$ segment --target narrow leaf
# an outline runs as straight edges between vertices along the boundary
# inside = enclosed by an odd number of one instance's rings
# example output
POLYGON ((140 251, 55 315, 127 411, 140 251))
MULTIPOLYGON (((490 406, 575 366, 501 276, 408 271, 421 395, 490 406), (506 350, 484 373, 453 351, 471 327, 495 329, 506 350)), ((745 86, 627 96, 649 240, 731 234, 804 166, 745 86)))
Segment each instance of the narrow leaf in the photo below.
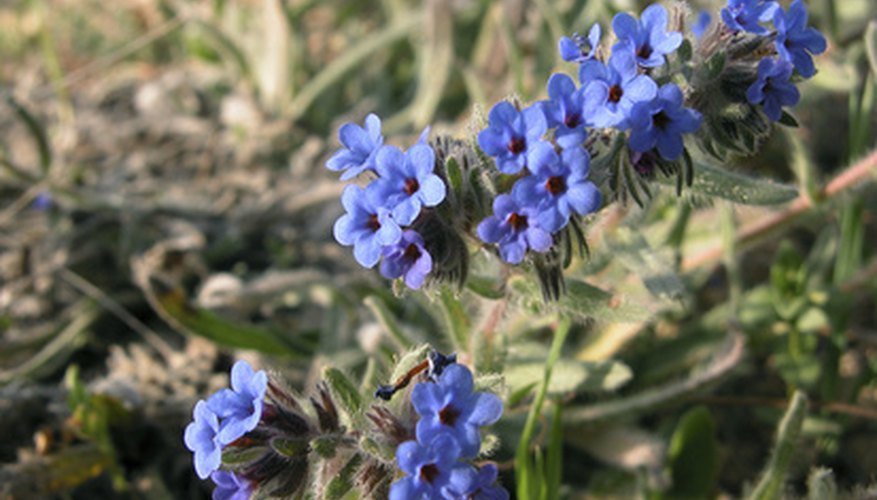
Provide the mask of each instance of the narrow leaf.
POLYGON ((556 302, 547 304, 543 300, 538 286, 530 277, 518 276, 509 280, 509 287, 513 296, 521 300, 526 307, 538 312, 548 312, 554 309, 568 316, 582 320, 595 319, 617 322, 632 322, 645 321, 651 318, 653 313, 647 306, 627 303, 617 296, 579 280, 566 278, 567 293, 556 302))
MULTIPOLYGON (((692 192, 711 197, 717 197, 737 203, 748 205, 772 205, 785 203, 794 199, 799 195, 796 188, 790 185, 778 183, 767 179, 750 177, 716 166, 701 161, 695 160, 696 174, 690 188, 692 192)), ((658 175, 658 181, 671 186, 671 180, 658 175)))
POLYGON ((807 411, 807 398, 802 391, 796 391, 793 396, 788 408, 778 427, 775 447, 770 460, 762 474, 761 478, 755 489, 749 497, 752 500, 768 500, 780 498, 790 462, 795 453, 797 442, 807 411))

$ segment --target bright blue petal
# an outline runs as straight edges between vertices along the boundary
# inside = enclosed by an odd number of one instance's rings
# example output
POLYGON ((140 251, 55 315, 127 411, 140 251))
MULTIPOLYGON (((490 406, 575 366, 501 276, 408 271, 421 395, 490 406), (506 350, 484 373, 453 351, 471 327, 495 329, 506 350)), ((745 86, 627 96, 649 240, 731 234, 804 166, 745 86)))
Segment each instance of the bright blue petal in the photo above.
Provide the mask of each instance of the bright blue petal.
POLYGON ((424 205, 430 207, 435 206, 442 202, 446 196, 446 187, 443 181, 436 175, 431 174, 421 181, 419 194, 424 205))

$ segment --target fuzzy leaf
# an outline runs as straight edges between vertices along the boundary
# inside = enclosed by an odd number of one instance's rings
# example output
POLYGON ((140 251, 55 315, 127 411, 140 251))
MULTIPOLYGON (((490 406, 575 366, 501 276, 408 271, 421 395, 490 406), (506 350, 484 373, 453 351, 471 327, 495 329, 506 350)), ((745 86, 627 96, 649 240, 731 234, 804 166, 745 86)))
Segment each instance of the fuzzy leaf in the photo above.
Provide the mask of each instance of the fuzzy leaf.
POLYGON ((363 405, 362 397, 354 383, 342 372, 334 368, 328 368, 323 371, 323 376, 327 383, 332 394, 351 419, 355 419, 357 415, 361 412, 363 405))
MULTIPOLYGON (((798 191, 794 186, 778 183, 767 179, 750 177, 716 166, 695 159, 696 175, 690 188, 692 192, 710 197, 715 197, 746 205, 774 205, 788 202, 798 197, 798 191)), ((658 180, 664 184, 670 185, 676 180, 658 176, 658 180)))
POLYGON ((649 291, 655 297, 661 299, 677 300, 682 298, 686 288, 675 271, 671 261, 652 248, 642 235, 625 229, 617 231, 610 244, 611 250, 623 266, 638 276, 649 291))
POLYGON ((764 500, 781 498, 788 468, 794 456, 798 439, 807 411, 808 401, 806 395, 800 391, 796 391, 793 396, 788 408, 779 425, 776 438, 776 444, 770 460, 762 474, 761 478, 755 489, 749 497, 752 500, 764 500))
POLYGON ((519 276, 509 280, 509 287, 513 295, 520 299, 525 306, 537 312, 548 312, 553 309, 565 315, 582 320, 595 319, 617 322, 632 322, 645 321, 652 317, 653 313, 649 308, 642 305, 626 303, 617 296, 580 280, 566 278, 566 294, 561 296, 556 302, 546 304, 543 300, 541 292, 538 286, 531 278, 519 276))
MULTIPOLYGON (((597 362, 560 359, 554 366, 547 392, 550 397, 572 392, 607 392, 616 390, 630 380, 632 373, 629 367, 619 361, 603 361, 597 362)), ((525 391, 542 380, 547 352, 544 346, 533 342, 511 346, 505 372, 505 381, 514 393, 525 391)))
POLYGON ((339 472, 329 482, 324 492, 324 498, 331 500, 339 500, 345 496, 354 486, 354 475, 359 469, 363 461, 363 457, 359 454, 355 454, 339 472))
POLYGON ((282 456, 290 458, 307 454, 309 446, 307 439, 289 439, 277 437, 270 440, 270 445, 273 450, 282 456))
POLYGON ((259 458, 268 451, 268 447, 258 446, 243 447, 235 446, 226 446, 222 451, 222 463, 226 465, 240 465, 252 462, 259 458))

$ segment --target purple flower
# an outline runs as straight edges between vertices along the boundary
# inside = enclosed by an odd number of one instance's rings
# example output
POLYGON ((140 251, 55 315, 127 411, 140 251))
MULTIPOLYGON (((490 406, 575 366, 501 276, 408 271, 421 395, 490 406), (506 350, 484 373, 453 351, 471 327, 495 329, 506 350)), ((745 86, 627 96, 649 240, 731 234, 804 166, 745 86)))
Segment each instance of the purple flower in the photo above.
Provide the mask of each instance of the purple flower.
POLYGON ((444 498, 443 490, 450 485, 454 476, 458 482, 466 476, 455 471, 472 467, 459 461, 461 452, 459 444, 450 436, 444 435, 438 437, 425 446, 418 441, 407 441, 398 446, 396 453, 396 461, 400 469, 408 475, 392 484, 389 496, 389 500, 430 500, 444 498))
MULTIPOLYGON (((587 116, 591 110, 585 110, 586 101, 583 88, 577 89, 572 78, 564 74, 553 74, 548 81, 548 90, 549 100, 542 102, 543 110, 549 127, 556 127, 555 138, 558 144, 565 149, 581 145, 587 136, 585 128, 587 116)), ((533 148, 546 143, 541 142, 532 146, 533 148)))
POLYGON ((539 141, 547 129, 545 118, 543 113, 539 106, 531 106, 519 112, 511 103, 503 101, 496 104, 489 113, 489 124, 488 128, 480 132, 477 139, 479 147, 487 154, 496 158, 499 170, 506 174, 515 174, 526 166, 526 158, 529 147, 539 141))
POLYGON ((405 284, 410 288, 419 289, 422 285, 425 278, 432 270, 432 257, 425 249, 423 239, 416 231, 406 230, 402 234, 398 243, 383 247, 383 254, 384 259, 381 263, 380 271, 383 276, 389 279, 395 279, 404 275, 405 284))
POLYGON ((583 148, 575 148, 564 151, 559 157, 551 145, 547 144, 533 151, 529 160, 532 174, 517 181, 512 190, 513 197, 523 205, 536 207, 537 212, 536 221, 539 226, 552 233, 561 229, 567 224, 572 213, 583 215, 593 212, 599 208, 601 201, 601 194, 594 184, 587 179, 589 171, 589 155, 583 148))
POLYGON ((644 10, 639 21, 627 13, 619 13, 613 18, 612 27, 619 41, 613 48, 613 53, 619 49, 619 45, 628 45, 632 47, 639 65, 643 67, 657 67, 663 65, 665 61, 665 55, 673 52, 681 45, 683 38, 681 33, 676 32, 668 33, 666 29, 668 21, 668 15, 666 10, 661 4, 653 4, 644 10))
POLYGON ((185 428, 184 441, 187 448, 194 453, 194 462, 196 473, 201 479, 205 479, 221 465, 221 446, 218 440, 219 424, 218 417, 208 407, 206 401, 198 401, 193 410, 193 421, 185 428))
POLYGON ((453 364, 444 369, 436 381, 419 383, 412 391, 411 400, 415 410, 421 417, 416 426, 417 440, 422 443, 432 443, 442 437, 448 436, 459 445, 459 457, 472 458, 478 454, 480 447, 479 427, 495 423, 500 417, 504 408, 500 399, 496 394, 481 392, 473 392, 473 377, 469 369, 462 365, 453 364))
POLYGON ((671 83, 663 86, 659 89, 657 97, 651 101, 638 103, 634 106, 631 115, 631 132, 629 142, 630 148, 638 152, 646 152, 657 146, 658 151, 664 160, 675 160, 683 153, 683 134, 695 132, 699 128, 701 121, 701 114, 690 108, 683 107, 683 95, 679 87, 671 83))
POLYGON ((782 59, 764 58, 759 63, 757 73, 757 79, 747 90, 747 100, 753 104, 762 104, 765 114, 773 121, 779 120, 782 114, 782 107, 795 105, 800 99, 799 91, 790 80, 793 68, 791 63, 782 59))
POLYGON ((449 485, 444 490, 450 494, 450 498, 457 498, 469 500, 509 500, 509 493, 501 486, 496 484, 498 473, 498 469, 495 463, 486 463, 480 469, 468 468, 461 468, 454 471, 449 485))
POLYGON ((212 500, 245 500, 249 499, 252 493, 252 484, 234 473, 223 471, 216 471, 211 474, 210 478, 217 485, 212 494, 212 500))
POLYGON ((381 198, 386 200, 384 206, 391 208, 393 219, 400 225, 408 225, 415 220, 423 206, 432 207, 444 200, 446 193, 446 187, 443 181, 433 173, 435 158, 432 148, 424 144, 416 144, 405 153, 395 146, 383 146, 378 153, 376 159, 376 170, 381 177, 374 182, 374 189, 379 191, 381 198))
POLYGON ((347 213, 339 218, 334 225, 334 235, 336 240, 344 246, 354 245, 354 256, 359 263, 365 267, 370 268, 377 264, 380 258, 383 246, 395 244, 401 237, 401 230, 399 226, 393 219, 389 210, 383 205, 385 201, 373 182, 367 190, 355 185, 347 186, 342 195, 341 201, 347 213))
POLYGON ((231 443, 255 428, 258 424, 262 413, 263 401, 267 387, 267 375, 264 370, 254 371, 246 361, 240 360, 233 365, 231 372, 231 389, 224 389, 214 394, 207 401, 207 406, 222 420, 217 440, 223 445, 231 443))
POLYGON ((712 21, 712 17, 710 13, 706 10, 701 10, 698 14, 696 19, 694 23, 692 24, 691 29, 692 32, 697 39, 701 38, 706 31, 712 21))
POLYGON ((759 35, 769 35, 769 30, 758 23, 770 21, 773 16, 775 11, 779 8, 779 4, 775 1, 757 0, 728 0, 727 6, 721 10, 721 17, 724 24, 734 32, 745 31, 759 35))
POLYGON ((599 24, 595 23, 590 29, 587 39, 577 33, 573 34, 572 38, 564 36, 559 40, 559 51, 563 60, 570 62, 580 63, 594 58, 600 42, 601 34, 601 28, 599 24))
POLYGON ((819 54, 825 51, 827 47, 826 40, 820 32, 812 27, 807 27, 808 12, 802 0, 795 0, 790 6, 787 14, 780 8, 776 10, 773 19, 777 34, 775 45, 778 53, 782 59, 791 62, 800 75, 806 78, 812 77, 815 73, 815 68, 811 54, 819 54))
POLYGON ((552 246, 553 240, 550 234, 536 223, 536 207, 520 206, 512 196, 505 194, 501 194, 495 198, 493 205, 494 215, 487 217, 477 226, 477 233, 482 242, 499 244, 500 255, 503 260, 511 264, 517 264, 522 261, 528 249, 540 252, 545 252, 552 246))
POLYGON ((622 130, 626 129, 630 110, 636 102, 652 100, 657 92, 657 85, 649 76, 639 74, 636 59, 632 50, 628 46, 626 50, 614 50, 607 65, 595 60, 587 61, 580 66, 580 80, 587 98, 594 100, 594 110, 591 121, 595 127, 616 127, 622 130))
POLYGON ((374 114, 370 114, 366 117, 364 128, 352 123, 346 123, 339 128, 339 139, 343 147, 332 156, 326 163, 326 167, 333 171, 341 171, 346 170, 341 176, 341 180, 349 180, 367 170, 374 170, 374 161, 376 153, 383 143, 383 138, 381 134, 381 120, 374 114))
POLYGON ((44 191, 40 191, 34 199, 31 206, 34 210, 41 211, 46 211, 52 207, 53 202, 53 198, 50 192, 46 190, 42 190, 44 191))

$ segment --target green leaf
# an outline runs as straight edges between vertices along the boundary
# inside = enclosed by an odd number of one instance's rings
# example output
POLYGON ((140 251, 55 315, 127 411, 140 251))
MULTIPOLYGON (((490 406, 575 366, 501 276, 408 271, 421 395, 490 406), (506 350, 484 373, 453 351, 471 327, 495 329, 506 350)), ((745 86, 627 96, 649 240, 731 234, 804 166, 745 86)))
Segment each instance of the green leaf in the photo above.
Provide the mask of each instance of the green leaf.
POLYGON ((282 338, 270 331, 251 325, 239 324, 223 318, 209 311, 195 306, 187 300, 180 288, 166 288, 162 290, 147 291, 147 296, 155 309, 163 318, 181 331, 204 337, 220 344, 232 347, 255 350, 271 354, 295 356, 309 356, 313 349, 300 340, 292 338, 282 338))
POLYGON ((788 408, 779 425, 776 438, 776 444, 770 460, 765 469, 754 491, 749 496, 750 500, 771 500, 780 498, 782 493, 786 475, 789 466, 795 453, 797 442, 807 411, 808 402, 806 396, 800 391, 796 391, 793 396, 788 408))
POLYGON ((323 377, 326 381, 333 396, 351 419, 355 420, 362 410, 363 406, 363 402, 362 397, 354 383, 343 373, 337 369, 329 367, 324 370, 323 377))
POLYGON ((6 100, 32 136, 38 152, 41 171, 44 176, 48 174, 52 163, 52 153, 48 138, 44 126, 23 106, 10 94, 6 94, 6 100))
POLYGON ((459 194, 462 192, 463 184, 463 174, 458 161, 452 155, 446 160, 445 167, 445 171, 449 185, 450 190, 455 193, 459 194))
POLYGON ((364 303, 387 332, 402 348, 410 348, 414 343, 404 331, 384 301, 378 295, 372 295, 364 298, 364 303))
POLYGON ((226 446, 222 451, 222 463, 226 465, 241 465, 252 462, 261 457, 269 450, 268 447, 260 446, 238 447, 240 446, 226 446))
POLYGON ((530 457, 530 448, 534 435, 536 423, 541 415, 543 405, 551 378, 553 369, 560 356, 563 345, 571 328, 571 322, 567 319, 561 319, 555 330, 549 353, 544 363, 542 380, 534 401, 530 408, 517 448, 515 457, 516 479, 516 487, 519 498, 537 498, 536 493, 542 484, 543 469, 538 449, 536 453, 535 465, 530 457))
POLYGON ((778 123, 794 128, 798 128, 799 124, 797 120, 789 112, 783 111, 778 123))
POLYGON ((678 300, 682 298, 685 292, 685 287, 678 275, 675 273, 672 261, 652 248, 646 239, 640 234, 625 228, 616 231, 609 243, 610 250, 621 264, 641 279, 643 283, 652 295, 660 299, 678 300))
POLYGON ((276 437, 270 440, 270 445, 272 450, 285 457, 290 458, 306 455, 309 450, 309 443, 307 439, 291 439, 276 437))
POLYGON ((501 299, 505 297, 505 293, 497 279, 470 274, 466 282, 466 287, 474 293, 482 297, 493 300, 501 299))
POLYGON ((707 78, 710 80, 714 80, 720 76, 725 67, 726 58, 724 52, 719 51, 707 60, 705 65, 707 73, 707 78))
POLYGON ((668 498, 709 498, 714 488, 718 470, 718 445, 715 434, 716 428, 714 421, 708 409, 704 407, 696 407, 683 415, 672 436, 668 452, 672 474, 673 486, 667 494, 668 498))
POLYGON ((429 344, 425 344, 419 346, 416 348, 405 353, 396 364, 390 379, 390 383, 394 383, 416 366, 427 359, 427 355, 432 348, 429 344))
POLYGON ((625 303, 617 296, 582 281, 570 278, 566 279, 566 294, 560 297, 558 301, 546 304, 543 300, 538 286, 532 278, 525 276, 517 276, 509 279, 509 288, 513 296, 522 301, 524 306, 536 312, 549 312, 555 310, 565 315, 582 320, 597 319, 615 322, 634 322, 645 321, 651 318, 654 313, 650 308, 639 304, 625 303))
POLYGON ((693 370, 689 376, 681 380, 673 381, 620 398, 577 407, 566 408, 564 412, 564 422, 568 425, 592 425, 599 422, 607 422, 653 410, 657 407, 695 392, 725 376, 741 360, 743 353, 743 340, 742 335, 732 332, 723 346, 718 349, 713 358, 704 367, 693 370))
POLYGON ((682 62, 687 62, 691 60, 693 53, 692 45, 689 39, 684 39, 677 52, 677 55, 682 62))
POLYGON ((871 69, 872 74, 877 78, 877 20, 871 20, 867 26, 864 37, 865 47, 867 56, 871 69))
MULTIPOLYGON (((793 186, 779 183, 763 178, 754 178, 731 171, 694 159, 696 171, 694 180, 690 188, 692 192, 710 197, 717 197, 740 204, 761 206, 786 203, 798 197, 798 190, 793 186)), ((658 176, 657 180, 666 185, 672 185, 673 180, 658 176)))
MULTIPOLYGON (((632 373, 629 367, 619 361, 582 361, 559 359, 554 366, 552 379, 547 387, 548 396, 559 396, 574 392, 609 392, 618 389, 631 379, 632 373)), ((511 345, 506 363, 505 381, 513 393, 521 391, 541 381, 544 374, 545 362, 548 352, 543 345, 535 343, 511 345)))
POLYGON ((557 401, 553 406, 552 416, 547 455, 546 460, 546 499, 553 499, 560 498, 560 490, 562 483, 563 453, 563 426, 562 415, 563 405, 557 401))
POLYGON ((324 492, 324 497, 329 500, 339 500, 345 496, 354 486, 354 475, 358 470, 363 461, 362 455, 357 453, 351 458, 337 474, 335 474, 329 482, 324 492))
POLYGON ((442 315, 449 338, 455 349, 464 352, 469 350, 468 346, 471 328, 471 324, 470 319, 463 305, 459 299, 449 287, 442 285, 439 291, 439 302, 442 315))

